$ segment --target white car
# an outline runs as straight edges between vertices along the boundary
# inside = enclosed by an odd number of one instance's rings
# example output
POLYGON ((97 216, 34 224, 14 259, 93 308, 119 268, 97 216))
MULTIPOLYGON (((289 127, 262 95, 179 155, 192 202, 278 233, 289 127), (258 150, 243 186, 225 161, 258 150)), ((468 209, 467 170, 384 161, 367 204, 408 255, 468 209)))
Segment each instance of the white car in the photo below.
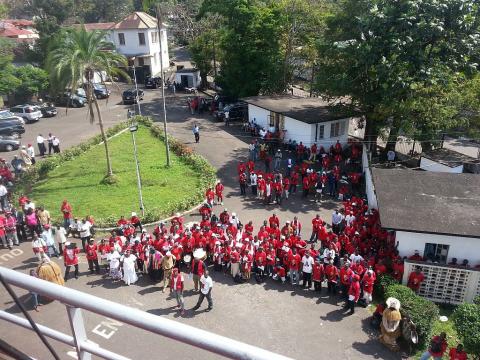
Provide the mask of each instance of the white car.
POLYGON ((22 118, 28 123, 38 121, 42 117, 42 113, 41 112, 36 106, 26 105, 17 105, 19 106, 11 107, 10 112, 14 115, 22 118))

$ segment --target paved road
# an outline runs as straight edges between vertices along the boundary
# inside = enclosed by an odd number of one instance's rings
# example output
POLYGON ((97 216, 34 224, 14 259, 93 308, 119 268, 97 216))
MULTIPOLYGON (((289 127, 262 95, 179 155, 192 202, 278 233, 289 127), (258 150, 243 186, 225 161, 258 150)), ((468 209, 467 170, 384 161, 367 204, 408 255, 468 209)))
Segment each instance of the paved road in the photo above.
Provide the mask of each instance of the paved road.
MULTIPOLYGON (((37 155, 38 151, 36 143, 36 138, 38 134, 42 134, 46 138, 50 132, 60 139, 61 143, 60 147, 64 149, 77 144, 99 133, 99 128, 98 123, 90 124, 87 112, 87 107, 81 108, 74 108, 66 110, 64 107, 58 107, 58 116, 50 118, 42 118, 37 122, 25 125, 26 132, 22 136, 20 140, 22 144, 26 145, 30 143, 34 145, 37 155)), ((121 105, 120 89, 116 88, 112 88, 112 96, 107 100, 99 100, 105 126, 109 127, 126 119, 127 110, 130 106, 121 105)), ((8 152, 4 152, 0 156, 8 160, 12 159, 16 151, 8 152)), ((127 86, 121 85, 121 89, 127 86)))

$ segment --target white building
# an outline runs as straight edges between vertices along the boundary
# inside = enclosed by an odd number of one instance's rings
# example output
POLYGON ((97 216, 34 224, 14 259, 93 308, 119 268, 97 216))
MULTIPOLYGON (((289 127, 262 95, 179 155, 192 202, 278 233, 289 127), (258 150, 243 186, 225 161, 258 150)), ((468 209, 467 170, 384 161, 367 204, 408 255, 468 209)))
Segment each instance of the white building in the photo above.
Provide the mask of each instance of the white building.
POLYGON ((200 87, 201 83, 200 70, 193 68, 184 68, 176 71, 175 77, 175 81, 180 87, 185 88, 196 88, 200 87))
POLYGON ((167 35, 165 24, 162 24, 161 32, 159 36, 157 25, 157 19, 143 12, 134 12, 119 22, 117 23, 100 23, 84 24, 85 29, 90 30, 105 30, 107 33, 107 40, 111 41, 115 46, 118 52, 126 56, 129 61, 129 66, 136 66, 137 80, 141 82, 148 76, 161 76, 162 72, 160 57, 160 40, 162 43, 162 48, 163 72, 169 68, 169 57, 167 35))
POLYGON ((260 96, 245 98, 244 101, 248 103, 248 119, 255 122, 266 130, 282 133, 285 142, 291 140, 309 146, 314 143, 327 149, 338 141, 343 145, 347 145, 349 125, 353 119, 348 117, 343 114, 333 112, 326 102, 318 98, 306 98, 290 95, 279 95, 275 96, 260 96))
POLYGON ((480 163, 478 160, 466 155, 447 148, 440 148, 427 151, 422 153, 420 159, 420 163, 419 167, 425 171, 442 172, 455 173, 472 172, 471 165, 480 163))
POLYGON ((373 192, 369 195, 375 197, 383 229, 395 231, 400 257, 410 257, 417 249, 425 261, 415 262, 406 260, 403 283, 406 283, 409 275, 417 266, 426 274, 426 279, 420 290, 419 294, 433 301, 448 303, 460 303, 464 301, 472 301, 475 296, 480 294, 480 176, 473 174, 455 174, 451 173, 393 169, 381 169, 373 168, 373 192), (468 260, 468 266, 450 266, 454 257, 460 265, 464 259, 468 260))

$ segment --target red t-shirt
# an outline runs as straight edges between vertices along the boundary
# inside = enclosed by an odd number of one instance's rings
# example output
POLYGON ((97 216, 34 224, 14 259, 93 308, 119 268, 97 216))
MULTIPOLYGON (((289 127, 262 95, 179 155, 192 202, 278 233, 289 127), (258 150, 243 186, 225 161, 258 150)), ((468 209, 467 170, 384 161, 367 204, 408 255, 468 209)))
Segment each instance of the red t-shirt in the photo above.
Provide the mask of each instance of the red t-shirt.
POLYGON ((450 360, 467 360, 467 353, 464 351, 459 352, 456 348, 451 348, 449 352, 449 356, 450 360))

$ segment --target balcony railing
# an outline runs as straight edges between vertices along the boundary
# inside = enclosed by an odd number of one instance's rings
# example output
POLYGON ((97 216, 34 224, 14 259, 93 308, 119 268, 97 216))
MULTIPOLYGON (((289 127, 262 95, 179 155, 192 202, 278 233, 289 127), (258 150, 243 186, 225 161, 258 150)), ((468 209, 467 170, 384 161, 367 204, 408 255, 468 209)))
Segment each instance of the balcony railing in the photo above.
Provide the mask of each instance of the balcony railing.
MULTIPOLYGON (((88 341, 83 320, 82 309, 88 311, 111 318, 141 329, 232 359, 273 360, 288 360, 289 358, 219 335, 139 310, 72 289, 45 281, 4 267, 0 267, 0 275, 7 284, 13 285, 58 301, 65 305, 73 335, 66 334, 42 325, 37 324, 38 330, 45 336, 75 347, 80 360, 90 360, 92 354, 105 359, 120 360, 127 360, 128 358, 100 347, 88 341)), ((28 320, 0 310, 0 319, 7 321, 27 329, 33 330, 28 320)))
POLYGON ((410 273, 414 271, 416 267, 419 267, 425 276, 425 279, 421 285, 418 294, 423 297, 434 302, 449 304, 460 304, 464 302, 472 302, 475 297, 480 295, 480 271, 477 270, 438 264, 406 260, 405 264, 403 280, 403 284, 406 286, 410 273))

